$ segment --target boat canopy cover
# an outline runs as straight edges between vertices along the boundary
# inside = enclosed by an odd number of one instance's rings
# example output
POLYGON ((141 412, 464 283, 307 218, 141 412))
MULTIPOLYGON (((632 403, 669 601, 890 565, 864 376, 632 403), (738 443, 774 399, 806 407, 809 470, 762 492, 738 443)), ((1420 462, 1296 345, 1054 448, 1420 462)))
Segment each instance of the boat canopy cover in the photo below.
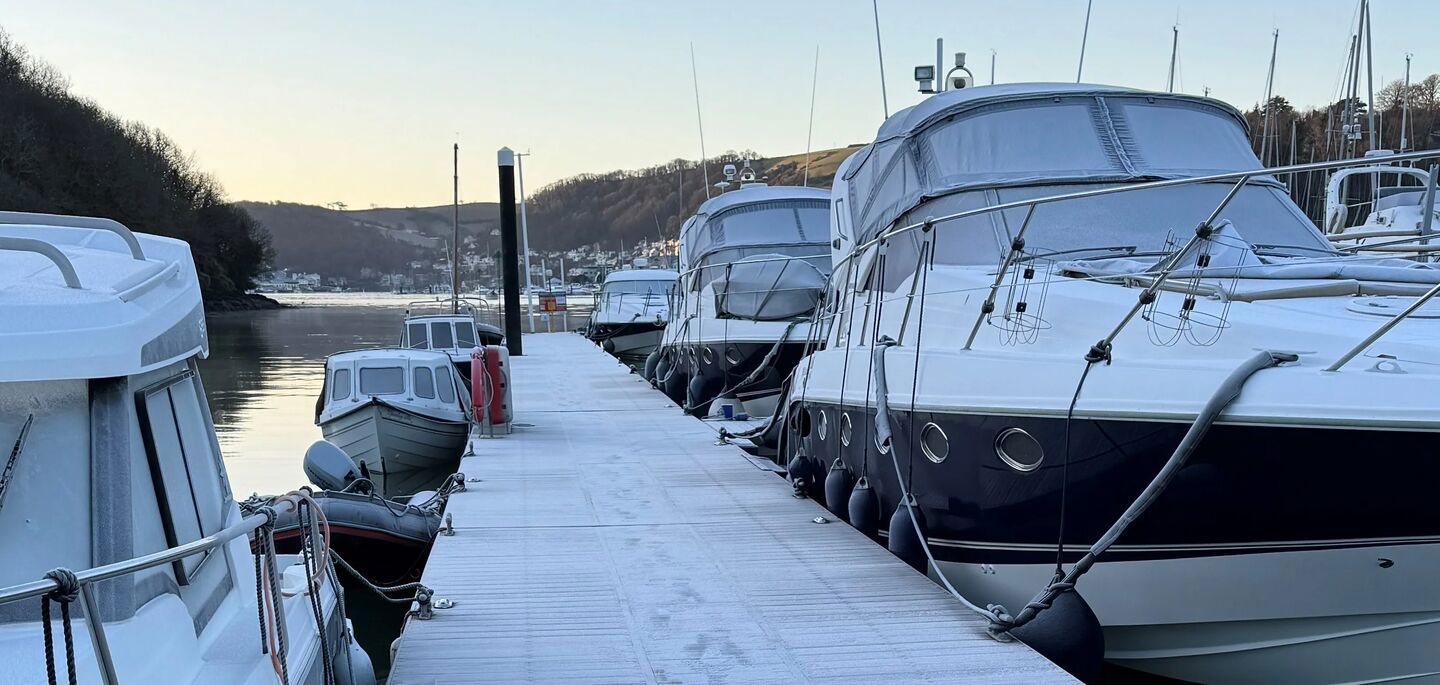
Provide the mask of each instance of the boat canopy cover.
POLYGON ((997 187, 1153 180, 1201 176, 1262 168, 1250 147, 1245 119, 1233 107, 1212 99, 1088 84, 1025 83, 960 89, 937 94, 890 117, 879 130, 876 140, 850 157, 840 170, 849 190, 844 198, 857 241, 866 242, 924 200, 966 190, 997 187))
POLYGON ((625 269, 612 272, 606 276, 604 283, 635 281, 675 281, 678 277, 678 273, 672 270, 664 269, 625 269))
POLYGON ((784 255, 758 255, 729 264, 722 283, 717 284, 717 308, 726 315, 737 318, 765 321, 787 320, 812 314, 823 293, 829 276, 809 261, 802 259, 786 259, 784 255))
POLYGON ((680 258, 683 268, 688 270, 700 265, 706 257, 718 251, 733 248, 805 245, 827 245, 829 241, 829 192, 821 189, 786 186, 753 186, 721 194, 706 201, 682 228, 680 258))

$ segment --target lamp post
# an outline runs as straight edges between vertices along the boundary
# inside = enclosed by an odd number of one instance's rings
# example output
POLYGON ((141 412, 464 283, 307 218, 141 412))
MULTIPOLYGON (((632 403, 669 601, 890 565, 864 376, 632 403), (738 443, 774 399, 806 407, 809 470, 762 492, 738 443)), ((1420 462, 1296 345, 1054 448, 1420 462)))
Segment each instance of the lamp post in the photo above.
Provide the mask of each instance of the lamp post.
POLYGON ((523 177, 523 158, 532 154, 528 151, 524 153, 516 153, 517 170, 519 190, 519 209, 525 277, 525 287, 528 319, 530 332, 535 334, 534 303, 534 296, 531 278, 530 261, 530 251, 528 241, 528 224, 526 220, 526 207, 523 177))

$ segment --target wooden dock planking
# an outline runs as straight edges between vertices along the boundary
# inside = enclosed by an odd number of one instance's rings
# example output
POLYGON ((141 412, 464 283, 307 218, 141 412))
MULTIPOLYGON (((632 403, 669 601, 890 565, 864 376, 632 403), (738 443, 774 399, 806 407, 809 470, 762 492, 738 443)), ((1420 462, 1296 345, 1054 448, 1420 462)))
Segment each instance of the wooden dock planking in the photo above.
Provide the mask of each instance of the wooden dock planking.
POLYGON ((814 517, 835 518, 814 502, 792 498, 784 481, 750 463, 737 446, 717 445, 717 426, 684 416, 663 396, 578 335, 552 334, 525 337, 528 355, 511 360, 517 423, 515 434, 495 439, 474 438, 460 469, 476 481, 448 502, 457 534, 438 538, 422 581, 456 606, 406 626, 388 682, 392 685, 476 682, 593 683, 743 682, 758 683, 1074 682, 1068 675, 1023 645, 997 643, 984 634, 984 623, 931 582, 844 523, 815 524, 814 517))

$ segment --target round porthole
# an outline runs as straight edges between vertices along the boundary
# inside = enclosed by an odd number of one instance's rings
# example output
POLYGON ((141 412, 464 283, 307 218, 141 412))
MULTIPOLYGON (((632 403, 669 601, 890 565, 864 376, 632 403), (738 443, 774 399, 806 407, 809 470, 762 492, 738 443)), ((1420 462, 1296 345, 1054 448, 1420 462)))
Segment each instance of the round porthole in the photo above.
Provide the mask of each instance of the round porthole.
POLYGON ((828 413, 822 409, 818 413, 818 438, 823 441, 827 438, 828 428, 828 413))
POLYGON ((943 462, 948 456, 949 446, 948 437, 945 433, 937 424, 930 422, 923 427, 920 437, 922 452, 928 459, 937 464, 943 462))
POLYGON ((840 439, 842 445, 849 446, 851 443, 852 423, 848 412, 842 412, 840 418, 840 439))
POLYGON ((1043 449, 1035 438, 1025 431, 1018 428, 1009 428, 998 434, 995 441, 995 450, 998 457, 1014 470, 1025 473, 1033 471, 1039 467, 1044 457, 1043 449))
POLYGON ((705 364, 712 364, 714 361, 714 353, 710 347, 706 346, 701 348, 701 356, 705 364))
POLYGON ((735 365, 744 361, 744 357, 738 349, 732 346, 726 348, 725 354, 725 358, 731 365, 735 365))

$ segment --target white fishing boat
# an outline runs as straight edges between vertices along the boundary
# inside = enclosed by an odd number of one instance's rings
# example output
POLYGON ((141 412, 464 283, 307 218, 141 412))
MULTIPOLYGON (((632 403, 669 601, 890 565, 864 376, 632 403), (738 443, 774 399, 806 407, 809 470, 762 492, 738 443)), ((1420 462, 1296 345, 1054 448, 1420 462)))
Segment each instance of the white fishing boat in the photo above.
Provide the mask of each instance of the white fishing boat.
POLYGON ((468 384, 472 351, 478 346, 503 344, 504 335, 497 326, 479 320, 489 304, 483 300, 461 298, 456 300, 411 303, 407 306, 402 327, 400 346, 408 349, 441 351, 448 355, 461 378, 468 384))
POLYGON ((412 472, 449 473, 455 469, 463 451, 469 428, 469 396, 446 352, 392 348, 340 352, 327 358, 325 382, 317 406, 316 422, 326 439, 340 448, 353 459, 363 475, 377 483, 387 496, 409 495, 400 484, 408 481, 412 472))
MULTIPOLYGON (((1218 100, 1084 84, 1013 84, 949 91, 895 114, 838 172, 833 191, 835 259, 824 348, 800 363, 787 424, 791 472, 814 492, 823 480, 826 505, 955 589, 1002 634, 1014 634, 1052 656, 1053 640, 1075 640, 1117 665, 1188 681, 1273 683, 1432 681, 1440 670, 1440 598, 1432 573, 1440 561, 1440 524, 1431 505, 1440 475, 1440 373, 1439 268, 1414 261, 1337 252, 1276 180, 1281 174, 1367 164, 1363 159, 1264 170, 1250 148, 1243 116, 1218 100), (1050 620, 1050 635, 1026 634, 1050 620)), ((1432 151, 1393 157, 1398 164, 1440 156, 1432 151)))
POLYGON ((612 354, 626 361, 635 362, 642 361, 660 345, 662 334, 669 318, 669 305, 678 275, 676 271, 660 269, 626 269, 607 274, 586 329, 586 336, 612 354))
POLYGON ((740 174, 740 187, 707 200, 682 226, 679 241, 680 279, 652 379, 675 401, 695 413, 712 414, 714 399, 725 397, 753 416, 772 415, 783 385, 805 349, 811 330, 809 321, 824 290, 831 263, 828 228, 830 195, 822 189, 765 185, 753 181, 754 173, 747 167, 740 174))
MULTIPOLYGON (((198 279, 188 245, 178 240, 132 233, 118 222, 94 218, 0 213, 0 455, 0 683, 174 683, 375 683, 369 661, 352 639, 323 541, 310 536, 315 561, 273 553, 273 522, 266 512, 244 517, 232 496, 196 362, 209 351, 198 279)), ((298 495, 275 506, 295 506, 298 495)))

